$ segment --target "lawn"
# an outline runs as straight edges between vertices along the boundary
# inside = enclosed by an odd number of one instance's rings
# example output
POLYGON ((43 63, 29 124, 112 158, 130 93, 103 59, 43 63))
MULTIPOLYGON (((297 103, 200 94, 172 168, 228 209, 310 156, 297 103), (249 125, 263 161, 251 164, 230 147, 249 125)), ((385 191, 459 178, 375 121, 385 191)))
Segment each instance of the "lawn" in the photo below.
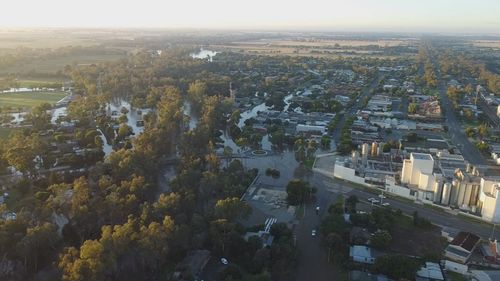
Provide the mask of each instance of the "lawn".
POLYGON ((61 92, 18 92, 16 93, 0 93, 0 107, 6 107, 19 108, 17 107, 29 108, 46 102, 52 104, 53 104, 60 100, 68 94, 61 92))
POLYGON ((0 127, 0 139, 6 139, 14 129, 10 128, 8 128, 0 127))
POLYGON ((467 281, 470 279, 468 279, 464 276, 460 274, 454 272, 448 271, 446 274, 448 278, 449 281, 467 281))
POLYGON ((24 88, 39 88, 43 87, 50 88, 61 88, 64 80, 62 77, 56 78, 58 77, 54 77, 52 78, 38 79, 30 78, 26 78, 18 79, 19 87, 24 88))

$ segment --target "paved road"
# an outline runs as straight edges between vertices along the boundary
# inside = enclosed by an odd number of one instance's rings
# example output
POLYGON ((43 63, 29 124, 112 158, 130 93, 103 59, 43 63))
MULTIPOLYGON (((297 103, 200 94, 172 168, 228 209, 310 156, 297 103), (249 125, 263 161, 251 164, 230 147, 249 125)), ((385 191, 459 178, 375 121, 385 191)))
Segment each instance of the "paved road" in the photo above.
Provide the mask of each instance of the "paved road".
POLYGON ((493 127, 500 128, 500 119, 498 116, 496 111, 492 110, 492 109, 486 102, 483 95, 479 95, 479 105, 480 107, 487 116, 491 122, 493 126, 493 127))
POLYGON ((462 127, 460 122, 457 118, 454 111, 451 103, 446 93, 447 88, 443 81, 439 80, 440 82, 438 88, 441 100, 441 105, 444 109, 445 119, 446 117, 446 123, 448 127, 448 133, 452 140, 454 145, 459 145, 461 151, 464 158, 472 164, 477 165, 486 165, 487 163, 483 156, 477 149, 469 140, 465 134, 462 127))
POLYGON ((446 124, 448 127, 448 133, 452 140, 454 145, 459 145, 461 153, 467 161, 474 165, 486 165, 487 162, 481 153, 477 149, 469 140, 465 134, 462 127, 460 122, 456 116, 451 102, 446 94, 447 88, 445 81, 442 78, 440 74, 437 60, 433 57, 434 63, 434 67, 438 84, 438 89, 441 101, 441 106, 444 110, 444 114, 446 119, 446 124))
POLYGON ((355 102, 350 108, 345 108, 345 113, 340 120, 332 133, 336 144, 340 141, 340 132, 342 129, 347 118, 354 115, 361 107, 363 100, 370 95, 371 95, 371 91, 377 87, 379 83, 383 78, 384 77, 379 74, 381 73, 377 73, 377 77, 373 79, 373 80, 368 87, 365 87, 362 92, 358 98, 359 102, 355 102))
MULTIPOLYGON (((321 236, 312 237, 311 233, 313 229, 318 230, 321 219, 327 212, 328 208, 338 197, 341 193, 345 198, 351 195, 355 195, 362 201, 366 203, 368 198, 377 197, 373 193, 367 192, 349 183, 330 178, 315 172, 309 180, 312 185, 318 188, 316 203, 310 204, 306 207, 306 214, 295 229, 295 233, 297 240, 297 245, 299 252, 299 261, 297 271, 297 280, 300 281, 316 280, 314 281, 331 280, 335 280, 341 270, 334 264, 328 263, 327 250, 321 244, 321 236), (316 213, 315 208, 318 204, 321 210, 318 216, 316 213)), ((428 219, 438 226, 445 226, 458 231, 468 231, 476 234, 486 239, 491 237, 492 233, 492 227, 483 223, 479 223, 461 218, 446 212, 429 208, 403 200, 399 200, 387 198, 383 202, 388 202, 392 208, 399 209, 404 213, 411 216, 417 210, 420 216, 428 219)), ((500 228, 494 234, 495 239, 500 240, 500 228)))
MULTIPOLYGON (((452 228, 463 231, 468 231, 476 234, 484 238, 489 238, 492 233, 492 227, 484 223, 479 223, 469 220, 464 219, 453 214, 438 210, 433 209, 420 205, 406 201, 387 198, 383 201, 390 203, 391 207, 402 210, 405 214, 412 215, 414 211, 418 211, 419 216, 426 218, 433 222, 435 224, 452 228)), ((367 202, 367 198, 377 197, 373 194, 360 189, 348 183, 317 174, 314 178, 315 179, 312 184, 320 189, 329 189, 346 195, 344 196, 356 195, 359 199, 367 202)), ((499 227, 494 235, 496 239, 500 240, 500 229, 499 227)))
MULTIPOLYGON (((321 244, 321 238, 319 235, 319 227, 321 219, 327 212, 328 206, 337 198, 337 194, 333 193, 328 190, 328 186, 324 185, 317 185, 318 191, 316 195, 316 202, 306 206, 305 215, 295 230, 295 234, 297 238, 297 247, 299 251, 299 255, 297 273, 297 281, 307 281, 311 280, 318 281, 327 281, 336 280, 340 274, 340 270, 337 265, 328 262, 327 252, 321 244), (320 213, 316 214, 315 207, 320 205, 320 213), (317 236, 313 238, 312 233, 313 229, 317 230, 317 236)), ((314 184, 316 176, 315 174, 310 181, 314 184)))

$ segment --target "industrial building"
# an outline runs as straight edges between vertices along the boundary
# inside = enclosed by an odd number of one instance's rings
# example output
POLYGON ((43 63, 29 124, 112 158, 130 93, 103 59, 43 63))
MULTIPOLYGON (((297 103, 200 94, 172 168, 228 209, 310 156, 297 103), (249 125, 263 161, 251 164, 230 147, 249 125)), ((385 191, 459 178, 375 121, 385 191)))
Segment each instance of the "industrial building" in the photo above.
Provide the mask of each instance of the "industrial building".
POLYGON ((371 187, 382 189, 389 193, 424 203, 457 209, 466 215, 473 216, 489 222, 500 223, 500 176, 494 176, 486 175, 477 168, 467 163, 461 155, 451 154, 445 150, 438 150, 436 154, 412 152, 407 156, 407 152, 394 149, 385 153, 381 151, 382 143, 374 142, 370 144, 365 143, 360 146, 361 153, 354 151, 351 156, 343 160, 338 159, 334 167, 333 176, 342 179, 371 187))

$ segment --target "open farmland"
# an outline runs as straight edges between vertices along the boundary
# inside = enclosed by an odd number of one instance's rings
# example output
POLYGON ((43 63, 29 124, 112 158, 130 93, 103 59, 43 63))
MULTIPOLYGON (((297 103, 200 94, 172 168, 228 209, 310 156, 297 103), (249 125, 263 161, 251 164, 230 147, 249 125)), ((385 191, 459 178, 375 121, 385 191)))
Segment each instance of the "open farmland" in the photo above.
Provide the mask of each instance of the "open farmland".
MULTIPOLYGON (((405 48, 416 45, 413 39, 381 40, 333 40, 311 39, 303 39, 299 40, 287 39, 280 40, 276 39, 262 39, 264 40, 242 41, 237 41, 225 44, 210 46, 218 51, 228 51, 253 54, 270 55, 304 56, 319 57, 345 57, 368 56, 381 58, 386 57, 394 57, 394 53, 390 54, 385 53, 385 48, 405 48)), ((405 52, 406 55, 410 54, 405 52)))
POLYGON ((473 45, 479 47, 483 47, 496 49, 500 49, 500 40, 477 40, 472 42, 473 45))
POLYGON ((46 73, 53 74, 59 71, 62 71, 66 65, 73 65, 71 64, 84 65, 95 64, 117 60, 125 57, 126 56, 125 52, 116 50, 116 52, 105 53, 101 54, 94 54, 84 55, 86 54, 64 56, 47 59, 35 59, 31 61, 17 64, 0 69, 0 75, 4 75, 10 73, 29 73, 33 72, 40 73, 46 73))
POLYGON ((305 39, 297 40, 265 39, 263 40, 254 41, 236 42, 233 43, 238 44, 267 45, 286 46, 292 46, 315 47, 357 47, 374 46, 385 47, 406 46, 412 44, 412 42, 417 42, 417 40, 407 39, 400 39, 362 40, 327 39, 305 39))
POLYGON ((48 103, 53 104, 60 100, 68 94, 61 92, 45 92, 27 92, 5 93, 0 93, 0 107, 6 107, 19 108, 17 107, 29 108, 44 103, 48 103))

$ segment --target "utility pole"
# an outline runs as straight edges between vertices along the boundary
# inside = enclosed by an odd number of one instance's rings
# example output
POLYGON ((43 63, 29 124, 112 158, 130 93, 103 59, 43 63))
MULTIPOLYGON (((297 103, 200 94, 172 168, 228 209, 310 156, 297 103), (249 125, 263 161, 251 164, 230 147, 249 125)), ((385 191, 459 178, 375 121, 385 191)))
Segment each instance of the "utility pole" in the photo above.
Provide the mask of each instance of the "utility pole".
POLYGON ((383 203, 383 199, 387 197, 384 196, 384 191, 381 191, 383 192, 379 195, 380 201, 381 206, 383 203))

